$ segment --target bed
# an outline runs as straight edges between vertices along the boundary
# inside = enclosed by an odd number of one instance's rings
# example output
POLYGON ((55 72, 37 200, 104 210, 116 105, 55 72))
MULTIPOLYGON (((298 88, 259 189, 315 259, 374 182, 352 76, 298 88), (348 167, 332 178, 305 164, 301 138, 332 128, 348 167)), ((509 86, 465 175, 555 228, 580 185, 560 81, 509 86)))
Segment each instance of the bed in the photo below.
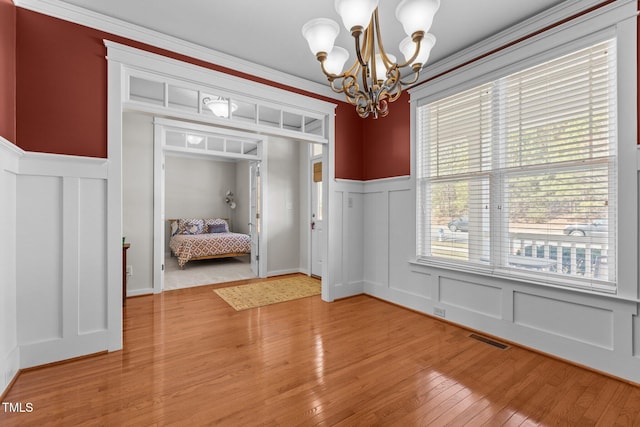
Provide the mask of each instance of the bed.
POLYGON ((222 218, 199 219, 189 218, 169 219, 171 237, 169 244, 172 254, 177 257, 179 266, 182 270, 186 263, 193 260, 220 258, 242 256, 250 254, 251 248, 251 237, 246 234, 230 232, 227 220, 222 218))

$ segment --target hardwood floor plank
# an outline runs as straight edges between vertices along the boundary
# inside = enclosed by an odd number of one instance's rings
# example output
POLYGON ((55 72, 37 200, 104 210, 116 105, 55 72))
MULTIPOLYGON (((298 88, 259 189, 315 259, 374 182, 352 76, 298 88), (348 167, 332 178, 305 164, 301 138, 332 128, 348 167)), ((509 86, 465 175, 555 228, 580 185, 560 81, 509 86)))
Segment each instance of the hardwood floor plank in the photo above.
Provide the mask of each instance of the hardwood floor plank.
POLYGON ((315 297, 236 312, 212 291, 216 286, 205 286, 128 299, 124 315, 124 350, 23 372, 6 395, 5 401, 34 405, 31 413, 0 412, 0 426, 160 425, 165 426, 236 425, 324 425, 328 426, 413 425, 632 425, 640 420, 640 388, 516 347, 501 350, 470 338, 467 330, 363 295, 328 304, 315 297))

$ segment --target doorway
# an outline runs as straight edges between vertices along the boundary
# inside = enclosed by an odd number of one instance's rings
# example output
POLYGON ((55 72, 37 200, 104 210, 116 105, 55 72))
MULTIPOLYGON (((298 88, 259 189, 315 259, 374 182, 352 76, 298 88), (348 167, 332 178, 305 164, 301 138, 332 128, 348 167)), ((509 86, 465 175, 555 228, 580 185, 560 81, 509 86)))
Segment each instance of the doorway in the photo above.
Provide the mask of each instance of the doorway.
MULTIPOLYGON (((264 277, 267 246, 262 243, 267 233, 263 224, 262 187, 267 183, 259 174, 261 165, 266 164, 267 136, 176 120, 161 118, 154 118, 154 194, 161 197, 154 197, 154 272, 153 291, 160 294, 164 289, 184 287, 176 283, 176 274, 185 278, 185 287, 245 279, 249 269, 258 277, 264 277), (169 226, 170 221, 182 218, 225 219, 234 235, 224 236, 211 234, 207 237, 229 239, 234 254, 220 253, 227 246, 216 243, 197 245, 200 250, 216 252, 189 253, 189 257, 206 258, 196 261, 190 261, 178 268, 176 259, 166 257, 171 251, 168 240, 175 237, 169 226), (249 235, 251 240, 251 255, 246 255, 247 264, 242 265, 245 258, 236 254, 236 240, 240 235, 249 235), (211 278, 217 264, 221 264, 220 276, 211 278), (168 288, 165 281, 165 273, 172 275, 168 288), (224 172, 213 173, 215 165, 224 172), (174 203, 168 204, 169 197, 177 199, 174 203), (224 275, 225 270, 231 272, 229 276, 224 275)), ((176 240, 187 236, 175 236, 176 240)))

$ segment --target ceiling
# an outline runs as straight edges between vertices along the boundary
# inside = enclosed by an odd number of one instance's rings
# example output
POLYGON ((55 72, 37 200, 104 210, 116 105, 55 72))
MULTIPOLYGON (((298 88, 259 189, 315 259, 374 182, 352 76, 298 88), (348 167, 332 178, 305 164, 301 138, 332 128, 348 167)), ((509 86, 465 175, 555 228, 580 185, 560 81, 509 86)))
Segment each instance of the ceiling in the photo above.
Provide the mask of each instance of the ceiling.
MULTIPOLYGON (((344 28, 331 0, 302 1, 298 0, 179 0, 59 0, 58 3, 65 3, 159 32, 257 64, 311 81, 325 84, 326 80, 301 33, 301 28, 308 20, 319 17, 328 17, 338 22, 342 28, 336 44, 346 48, 350 51, 349 64, 355 59, 352 38, 344 28)), ((443 0, 430 31, 438 39, 428 62, 433 63, 474 44, 564 1, 559 0, 516 1, 512 0, 443 0)), ((395 18, 395 8, 401 0, 381 0, 379 9, 384 45, 388 51, 402 58, 397 46, 405 35, 400 24, 395 18)))

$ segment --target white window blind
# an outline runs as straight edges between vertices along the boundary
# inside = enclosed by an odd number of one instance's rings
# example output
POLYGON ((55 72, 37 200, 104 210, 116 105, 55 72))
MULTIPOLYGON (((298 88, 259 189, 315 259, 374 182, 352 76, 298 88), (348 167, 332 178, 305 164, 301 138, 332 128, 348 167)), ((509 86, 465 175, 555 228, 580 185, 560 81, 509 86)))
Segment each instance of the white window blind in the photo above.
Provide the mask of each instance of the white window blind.
POLYGON ((603 290, 615 290, 616 206, 616 95, 615 44, 612 39, 428 104, 418 108, 418 249, 418 258, 451 263, 463 263, 469 268, 477 267, 561 284, 603 290))

